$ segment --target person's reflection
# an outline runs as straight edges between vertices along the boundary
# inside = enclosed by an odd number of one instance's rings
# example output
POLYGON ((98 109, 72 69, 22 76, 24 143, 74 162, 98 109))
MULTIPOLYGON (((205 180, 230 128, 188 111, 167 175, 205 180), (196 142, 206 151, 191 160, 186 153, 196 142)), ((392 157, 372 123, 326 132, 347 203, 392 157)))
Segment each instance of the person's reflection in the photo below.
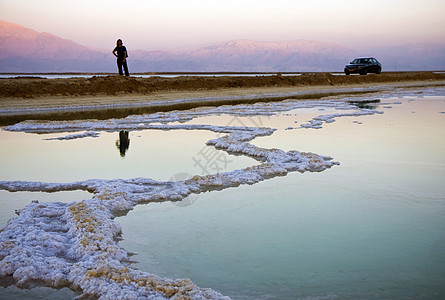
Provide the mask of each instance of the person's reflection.
POLYGON ((121 157, 125 157, 126 151, 128 150, 130 142, 129 136, 129 132, 123 130, 119 132, 119 140, 116 141, 116 145, 120 152, 121 157))

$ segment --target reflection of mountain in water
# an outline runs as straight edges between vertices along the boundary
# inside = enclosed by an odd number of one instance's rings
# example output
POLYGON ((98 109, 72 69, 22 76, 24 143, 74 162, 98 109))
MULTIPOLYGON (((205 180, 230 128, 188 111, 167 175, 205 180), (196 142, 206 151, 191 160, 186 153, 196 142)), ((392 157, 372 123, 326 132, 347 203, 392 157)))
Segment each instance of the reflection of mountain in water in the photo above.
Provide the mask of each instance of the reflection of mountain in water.
POLYGON ((129 136, 129 132, 127 131, 123 131, 123 130, 119 132, 119 140, 116 141, 116 145, 120 152, 121 157, 125 157, 126 151, 128 150, 130 142, 129 136))

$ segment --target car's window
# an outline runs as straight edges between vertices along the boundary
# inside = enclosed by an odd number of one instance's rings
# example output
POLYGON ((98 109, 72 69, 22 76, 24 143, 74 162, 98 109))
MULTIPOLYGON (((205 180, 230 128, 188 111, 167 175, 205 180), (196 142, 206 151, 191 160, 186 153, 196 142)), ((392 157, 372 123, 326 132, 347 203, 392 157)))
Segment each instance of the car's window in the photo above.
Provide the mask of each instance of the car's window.
POLYGON ((371 63, 377 63, 377 60, 376 60, 372 58, 362 58, 358 59, 355 59, 351 62, 354 64, 358 64, 371 63))

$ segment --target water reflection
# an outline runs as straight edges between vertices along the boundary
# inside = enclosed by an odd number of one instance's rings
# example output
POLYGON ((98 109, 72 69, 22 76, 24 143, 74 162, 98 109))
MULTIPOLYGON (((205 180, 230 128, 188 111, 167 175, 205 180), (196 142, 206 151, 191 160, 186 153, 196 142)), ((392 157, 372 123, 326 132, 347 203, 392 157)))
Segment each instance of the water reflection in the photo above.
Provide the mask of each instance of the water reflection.
MULTIPOLYGON (((70 140, 45 140, 49 138, 55 138, 66 135, 65 133, 45 134, 40 135, 0 130, 0 180, 20 180, 50 182, 71 182, 94 178, 103 179, 125 178, 124 179, 141 177, 159 180, 169 180, 175 174, 183 172, 193 175, 203 175, 203 169, 196 163, 194 159, 204 162, 199 154, 203 151, 206 142, 217 137, 216 133, 210 131, 188 130, 175 130, 171 131, 155 130, 131 130, 131 154, 127 151, 124 160, 119 156, 120 149, 116 149, 116 140, 119 140, 118 132, 102 132, 98 138, 82 138, 70 140)), ((211 153, 216 156, 211 162, 218 163, 219 168, 226 167, 223 171, 231 171, 254 165, 258 162, 249 157, 227 155, 228 164, 224 165, 216 161, 218 157, 211 148, 211 153)), ((207 169, 213 173, 214 165, 209 165, 207 169)))
POLYGON ((130 144, 129 133, 130 132, 126 131, 123 130, 119 132, 119 140, 116 141, 116 147, 119 149, 121 158, 124 158, 128 149, 130 144))

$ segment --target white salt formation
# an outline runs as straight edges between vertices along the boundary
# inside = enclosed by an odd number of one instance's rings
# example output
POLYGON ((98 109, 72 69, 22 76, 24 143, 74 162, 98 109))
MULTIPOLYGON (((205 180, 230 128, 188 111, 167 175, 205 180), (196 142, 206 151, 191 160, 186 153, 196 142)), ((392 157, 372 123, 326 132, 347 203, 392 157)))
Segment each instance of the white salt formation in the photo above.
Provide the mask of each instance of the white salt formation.
MULTIPOLYGON (((4 130, 13 131, 35 133, 78 132, 84 131, 84 133, 80 133, 64 137, 64 139, 80 138, 90 136, 96 136, 97 131, 141 130, 148 129, 201 129, 196 126, 192 127, 188 127, 185 125, 170 127, 164 127, 166 124, 174 122, 186 122, 198 117, 217 115, 246 116, 271 116, 281 112, 297 109, 314 108, 318 107, 329 108, 348 112, 316 117, 307 124, 301 125, 301 127, 308 128, 320 128, 323 122, 333 122, 336 117, 347 116, 351 115, 355 116, 375 114, 380 112, 373 109, 359 108, 354 103, 358 103, 370 101, 374 102, 376 97, 362 96, 363 97, 352 96, 336 99, 333 97, 316 101, 288 100, 277 102, 258 103, 243 105, 211 107, 202 107, 184 111, 177 111, 163 112, 145 115, 135 115, 120 119, 96 120, 56 121, 26 121, 5 127, 4 130)), ((203 125, 203 130, 209 130, 209 125, 203 125)), ((377 95, 382 98, 385 95, 377 95)))
POLYGON ((52 138, 44 139, 47 140, 69 140, 82 138, 89 137, 98 137, 99 135, 99 133, 95 132, 85 132, 83 133, 82 133, 70 135, 65 136, 61 137, 52 138))

